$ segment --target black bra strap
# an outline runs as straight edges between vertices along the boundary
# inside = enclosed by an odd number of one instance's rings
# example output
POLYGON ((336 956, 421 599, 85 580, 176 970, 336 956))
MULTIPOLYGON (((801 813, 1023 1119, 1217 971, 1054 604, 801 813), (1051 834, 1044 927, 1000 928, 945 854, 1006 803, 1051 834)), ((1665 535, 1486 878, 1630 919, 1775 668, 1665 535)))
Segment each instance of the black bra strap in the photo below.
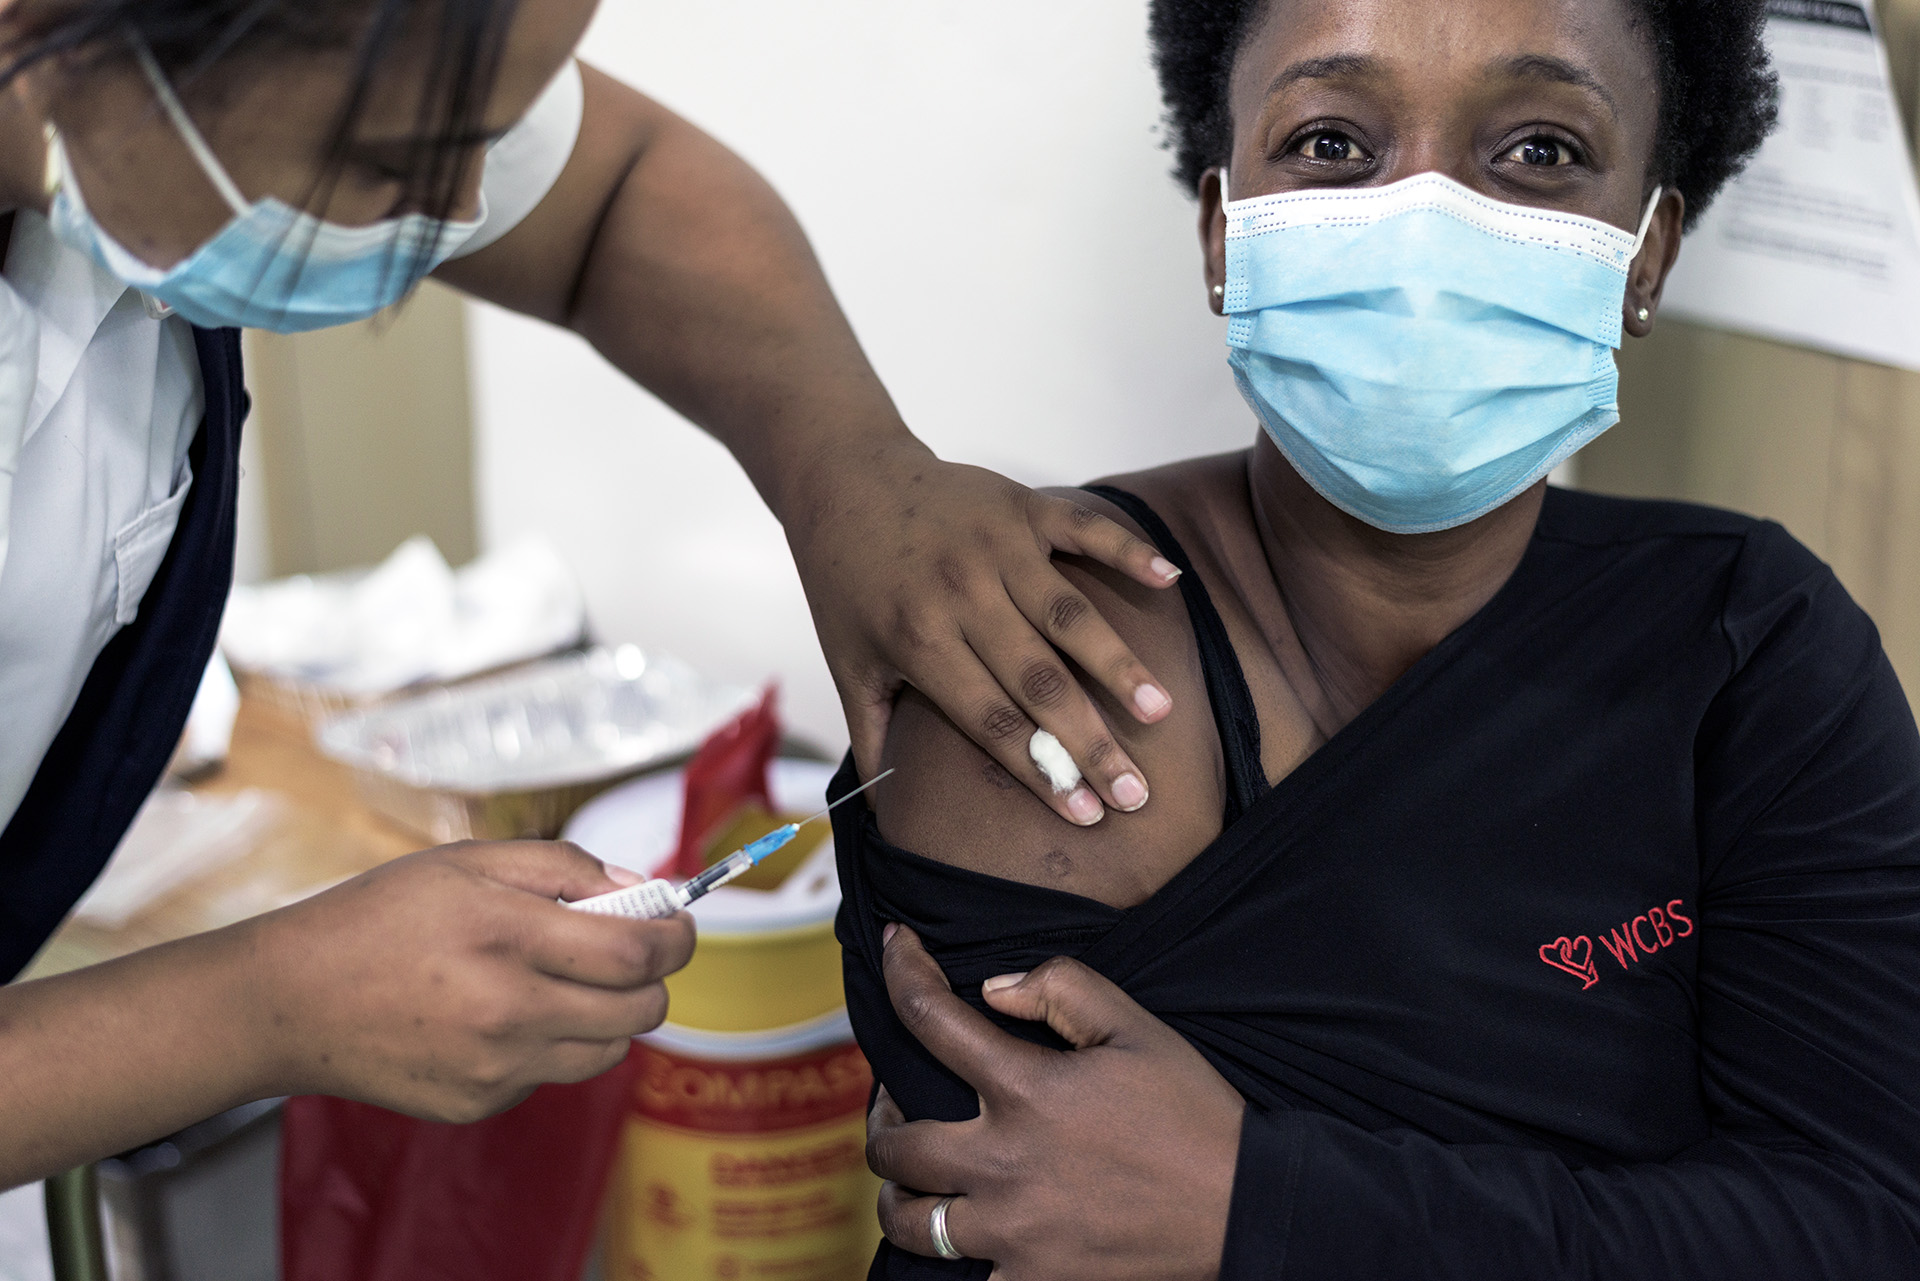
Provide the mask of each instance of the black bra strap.
POLYGON ((1221 743, 1228 783, 1224 825, 1229 827, 1270 789, 1262 765, 1259 721, 1240 661, 1229 640, 1225 625, 1187 554, 1164 522, 1140 497, 1111 486, 1088 486, 1086 491, 1109 500, 1135 520, 1157 548, 1183 572, 1179 584, 1196 638, 1210 702, 1221 743))

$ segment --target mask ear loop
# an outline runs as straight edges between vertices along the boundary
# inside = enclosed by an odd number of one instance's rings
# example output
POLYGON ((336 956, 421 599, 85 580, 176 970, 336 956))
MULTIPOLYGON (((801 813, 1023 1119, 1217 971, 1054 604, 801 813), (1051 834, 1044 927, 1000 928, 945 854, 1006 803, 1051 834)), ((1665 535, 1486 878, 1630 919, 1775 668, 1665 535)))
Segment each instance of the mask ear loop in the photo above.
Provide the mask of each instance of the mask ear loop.
MULTIPOLYGON (((1628 256, 1629 268, 1643 247, 1664 188, 1660 186, 1656 186, 1637 230, 1632 250, 1628 256)), ((1648 307, 1640 307, 1637 311, 1637 317, 1643 324, 1648 319, 1649 311, 1648 307)))
POLYGON ((143 39, 130 32, 134 55, 161 105, 209 181, 236 215, 245 216, 251 207, 186 111, 143 39))
POLYGON ((1636 258, 1643 247, 1649 233, 1651 224, 1664 190, 1664 186, 1656 186, 1651 196, 1636 233, 1629 260, 1636 258))

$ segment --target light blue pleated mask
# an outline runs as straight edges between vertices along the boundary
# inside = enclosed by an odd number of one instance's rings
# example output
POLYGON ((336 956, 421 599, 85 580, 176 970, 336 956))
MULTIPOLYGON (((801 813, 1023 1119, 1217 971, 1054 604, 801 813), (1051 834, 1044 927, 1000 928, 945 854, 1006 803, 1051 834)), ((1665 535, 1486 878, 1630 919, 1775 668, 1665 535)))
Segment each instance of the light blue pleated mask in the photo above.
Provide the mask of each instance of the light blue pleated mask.
POLYGON ((1429 532, 1465 524, 1509 501, 1618 420, 1616 366, 1628 269, 1644 241, 1660 192, 1653 193, 1637 235, 1585 216, 1491 200, 1436 172, 1377 188, 1287 193, 1226 203, 1226 283, 1229 359, 1242 394, 1294 468, 1327 500, 1369 524, 1394 533, 1429 532))
POLYGON ((55 236, 92 258, 111 273, 199 326, 260 328, 280 332, 306 331, 366 318, 403 298, 425 272, 446 259, 477 230, 480 220, 440 222, 417 213, 362 226, 333 224, 272 197, 248 202, 213 153, 148 52, 138 46, 135 50, 160 102, 201 167, 235 215, 213 237, 170 269, 152 268, 101 228, 88 210, 57 134, 49 139, 49 163, 55 184, 49 217, 55 236))

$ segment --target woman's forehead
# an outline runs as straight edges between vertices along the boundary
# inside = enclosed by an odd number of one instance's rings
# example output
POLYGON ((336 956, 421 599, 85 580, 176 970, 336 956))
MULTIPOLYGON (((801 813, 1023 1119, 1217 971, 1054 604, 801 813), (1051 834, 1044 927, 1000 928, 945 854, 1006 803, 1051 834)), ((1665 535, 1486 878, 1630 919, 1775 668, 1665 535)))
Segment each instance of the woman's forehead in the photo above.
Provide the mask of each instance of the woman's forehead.
POLYGON ((1236 110, 1256 110, 1273 95, 1295 85, 1337 79, 1350 84, 1371 84, 1389 92, 1418 83, 1428 90, 1449 85, 1465 91, 1496 80, 1545 81, 1586 92, 1613 113, 1629 102, 1648 103, 1659 88, 1652 49, 1645 27, 1629 0, 1326 0, 1268 0, 1240 46, 1232 71, 1232 103, 1236 110))

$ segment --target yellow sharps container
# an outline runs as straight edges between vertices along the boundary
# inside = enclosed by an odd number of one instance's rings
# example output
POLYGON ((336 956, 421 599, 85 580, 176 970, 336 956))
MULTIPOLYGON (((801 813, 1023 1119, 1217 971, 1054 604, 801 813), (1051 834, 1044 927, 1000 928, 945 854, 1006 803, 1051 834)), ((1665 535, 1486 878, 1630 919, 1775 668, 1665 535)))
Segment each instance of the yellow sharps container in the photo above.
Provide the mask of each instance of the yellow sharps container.
MULTIPOLYGON (((872 1078, 848 1026, 833 917, 840 903, 829 830, 824 822, 810 828, 761 868, 694 905, 700 940, 690 966, 668 980, 669 1021, 636 1044, 639 1069, 609 1190, 605 1274, 609 1281, 854 1281, 864 1277, 880 1236, 874 1209, 880 1181, 865 1168, 863 1127, 872 1078)), ((578 814, 566 835, 598 856, 649 872, 671 853, 679 815, 678 773, 643 779, 601 797, 578 814)), ((746 821, 715 844, 723 855, 780 822, 820 810, 831 766, 781 759, 769 777, 780 817, 746 821)))

